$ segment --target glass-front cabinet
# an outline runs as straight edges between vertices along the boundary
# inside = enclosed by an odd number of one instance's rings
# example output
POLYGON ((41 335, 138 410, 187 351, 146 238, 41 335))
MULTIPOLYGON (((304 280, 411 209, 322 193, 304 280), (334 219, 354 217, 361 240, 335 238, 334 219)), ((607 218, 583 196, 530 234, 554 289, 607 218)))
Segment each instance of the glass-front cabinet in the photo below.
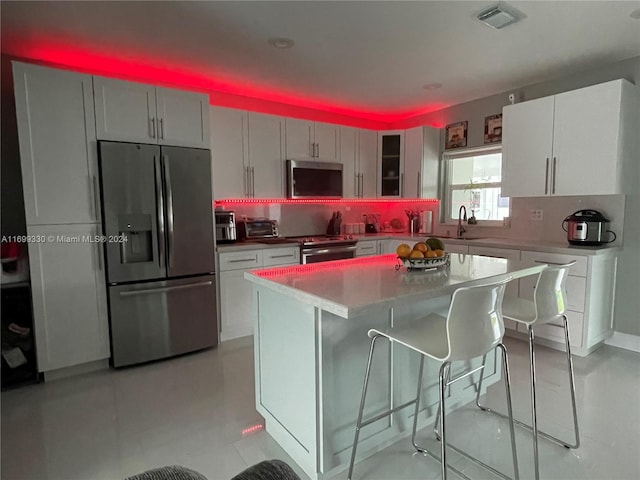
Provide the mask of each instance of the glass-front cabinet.
POLYGON ((379 179, 377 189, 377 193, 378 197, 402 197, 403 193, 402 191, 404 170, 404 131, 389 131, 385 132, 379 132, 378 136, 379 146, 378 150, 379 154, 378 165, 379 179))

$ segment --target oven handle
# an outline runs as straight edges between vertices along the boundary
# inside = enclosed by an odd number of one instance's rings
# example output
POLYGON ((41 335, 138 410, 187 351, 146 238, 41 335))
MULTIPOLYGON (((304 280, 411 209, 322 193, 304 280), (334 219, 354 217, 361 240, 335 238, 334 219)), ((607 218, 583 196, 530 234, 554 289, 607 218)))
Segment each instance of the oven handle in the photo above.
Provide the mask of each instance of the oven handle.
POLYGON ((355 246, 349 246, 337 248, 335 247, 318 247, 307 249, 302 250, 303 255, 308 256, 315 256, 324 254, 329 253, 346 253, 351 251, 355 251, 357 248, 356 244, 355 246))

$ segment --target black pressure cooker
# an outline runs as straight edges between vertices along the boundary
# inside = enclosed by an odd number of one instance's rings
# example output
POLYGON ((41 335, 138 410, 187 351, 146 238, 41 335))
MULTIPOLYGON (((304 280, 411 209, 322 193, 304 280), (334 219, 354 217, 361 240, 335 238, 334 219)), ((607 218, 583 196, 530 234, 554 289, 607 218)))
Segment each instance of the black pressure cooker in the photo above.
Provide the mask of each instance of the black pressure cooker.
POLYGON ((579 210, 568 216, 563 221, 562 227, 567 233, 568 242, 572 245, 593 246, 600 246, 605 243, 610 243, 616 240, 616 235, 613 231, 607 230, 609 220, 604 217, 601 213, 595 210, 590 210, 579 210), (607 234, 611 234, 609 239, 604 238, 607 234))

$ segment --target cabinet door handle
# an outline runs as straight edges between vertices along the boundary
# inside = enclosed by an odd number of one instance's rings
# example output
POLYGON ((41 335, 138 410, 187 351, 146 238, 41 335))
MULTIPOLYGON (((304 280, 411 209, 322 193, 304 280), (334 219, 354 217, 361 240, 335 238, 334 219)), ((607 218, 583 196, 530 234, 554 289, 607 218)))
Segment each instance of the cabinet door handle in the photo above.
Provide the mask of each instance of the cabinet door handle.
POLYGON ((102 271, 102 261, 101 256, 100 243, 98 242, 96 242, 96 248, 97 262, 98 270, 101 271, 102 271))
POLYGON ((319 143, 316 143, 316 158, 319 158, 320 154, 320 150, 319 143))
POLYGON ((160 139, 164 139, 164 125, 163 118, 159 118, 159 137, 160 139))
POLYGON ((208 286, 212 285, 212 281, 203 282, 167 287, 153 288, 141 290, 121 291, 118 295, 125 297, 141 295, 148 294, 163 293, 167 293, 172 291, 190 289, 208 286))
POLYGON ((248 184, 249 172, 249 167, 245 166, 244 169, 244 173, 243 177, 244 183, 244 193, 245 197, 249 197, 249 188, 248 184))
POLYGON ((156 131, 155 122, 155 118, 150 118, 150 134, 151 138, 156 138, 156 131))
POLYGON ((417 191, 416 198, 421 198, 421 173, 419 170, 417 173, 417 191))
POLYGON ((364 195, 363 193, 364 187, 364 182, 363 177, 364 179, 364 174, 362 173, 360 174, 359 175, 359 196, 361 199, 364 195))
POLYGON ((162 181, 162 167, 160 158, 154 154, 153 158, 154 162, 154 169, 156 184, 156 197, 158 198, 157 217, 157 225, 158 259, 160 268, 163 268, 165 260, 165 238, 164 201, 165 203, 164 192, 162 181))
POLYGON ((270 256, 267 258, 273 259, 282 258, 286 258, 295 257, 295 254, 286 254, 284 255, 276 255, 270 256))
POLYGON ((168 266, 173 268, 174 262, 174 249, 175 245, 174 238, 174 220, 173 197, 169 163, 169 159, 167 155, 163 155, 163 162, 166 196, 167 223, 168 235, 167 240, 168 246, 168 266))
POLYGON ((99 217, 99 212, 98 214, 100 201, 99 200, 99 190, 97 182, 97 177, 94 175, 92 175, 93 193, 94 216, 94 220, 98 221, 99 217))
POLYGON ((400 197, 403 197, 404 195, 404 173, 401 173, 400 179, 400 183, 399 188, 400 197))
POLYGON ((255 262, 256 260, 256 258, 244 258, 246 259, 242 259, 228 260, 228 263, 233 263, 250 262, 255 262))
POLYGON ((251 168, 250 166, 251 172, 251 196, 254 197, 255 197, 255 170, 253 166, 251 168))
POLYGON ((552 182, 552 194, 555 194, 556 186, 556 166, 557 160, 556 162, 556 157, 553 157, 553 163, 552 182))
POLYGON ((545 175, 545 192, 544 190, 545 196, 548 192, 548 185, 549 167, 549 159, 547 156, 546 160, 545 175))

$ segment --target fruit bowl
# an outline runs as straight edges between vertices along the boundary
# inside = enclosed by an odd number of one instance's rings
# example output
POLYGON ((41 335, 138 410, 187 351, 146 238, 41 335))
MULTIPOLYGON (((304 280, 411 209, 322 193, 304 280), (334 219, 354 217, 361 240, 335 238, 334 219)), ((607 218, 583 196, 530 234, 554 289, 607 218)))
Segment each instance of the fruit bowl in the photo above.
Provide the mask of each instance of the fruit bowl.
POLYGON ((396 271, 403 265, 407 267, 407 271, 418 270, 426 270, 444 267, 449 264, 450 254, 445 252, 445 255, 441 257, 425 258, 408 258, 398 257, 399 262, 396 266, 396 271))

